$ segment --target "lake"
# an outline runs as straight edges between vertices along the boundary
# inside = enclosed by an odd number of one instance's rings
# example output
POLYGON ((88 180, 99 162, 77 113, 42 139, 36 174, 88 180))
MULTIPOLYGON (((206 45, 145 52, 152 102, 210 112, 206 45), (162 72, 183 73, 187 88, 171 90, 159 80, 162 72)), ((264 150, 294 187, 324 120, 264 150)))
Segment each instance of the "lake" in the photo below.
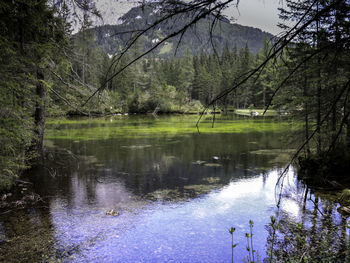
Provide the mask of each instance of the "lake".
MULTIPOLYGON (((232 258, 230 228, 235 226, 234 243, 238 243, 234 250, 234 262, 240 262, 248 255, 246 233, 250 233, 249 220, 253 221, 253 245, 262 260, 267 258, 268 239, 272 237, 268 230, 271 215, 282 214, 293 222, 303 219, 311 221, 316 216, 305 219, 305 210, 302 206, 305 188, 296 180, 292 166, 284 177, 283 197, 280 208, 276 207, 280 190, 275 184, 295 149, 295 144, 289 143, 292 131, 296 130, 298 125, 277 119, 257 119, 229 116, 218 116, 212 128, 212 116, 204 116, 198 131, 195 126, 198 116, 115 116, 106 118, 56 119, 48 120, 45 141, 45 161, 43 165, 31 170, 26 176, 33 184, 31 191, 41 196, 42 201, 32 206, 2 213, 0 217, 0 260, 8 262, 88 262, 231 262, 232 258)), ((305 200, 305 208, 314 209, 315 197, 310 193, 310 199, 305 200)), ((332 209, 332 222, 342 224, 342 218, 332 209)), ((318 209, 323 210, 321 198, 318 209)))

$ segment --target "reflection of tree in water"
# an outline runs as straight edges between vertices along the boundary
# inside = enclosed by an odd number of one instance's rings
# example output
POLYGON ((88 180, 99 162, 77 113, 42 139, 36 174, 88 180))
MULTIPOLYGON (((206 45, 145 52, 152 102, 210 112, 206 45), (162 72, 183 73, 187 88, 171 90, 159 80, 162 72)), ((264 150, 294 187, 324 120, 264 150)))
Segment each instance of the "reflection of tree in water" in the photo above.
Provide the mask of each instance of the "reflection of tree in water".
POLYGON ((267 227, 269 235, 267 241, 267 247, 269 255, 269 262, 350 262, 350 257, 349 236, 347 233, 347 222, 346 217, 340 215, 336 210, 336 204, 320 198, 316 195, 310 198, 310 200, 304 200, 308 203, 301 210, 301 216, 297 219, 286 212, 280 210, 276 215, 275 232, 271 222, 267 227))
MULTIPOLYGON (((64 197, 72 195, 86 196, 89 201, 93 201, 97 197, 96 189, 102 185, 111 184, 121 184, 136 196, 141 197, 154 194, 158 196, 169 195, 187 199, 209 191, 220 185, 226 185, 233 179, 245 178, 254 176, 263 170, 269 169, 273 166, 270 162, 274 155, 250 154, 250 150, 256 150, 261 147, 268 149, 279 148, 281 135, 271 132, 264 133, 218 134, 214 135, 196 134, 189 136, 161 136, 156 138, 110 139, 103 141, 81 141, 61 140, 53 141, 45 162, 45 167, 36 170, 30 180, 35 182, 37 192, 43 197, 57 195, 64 197), (216 177, 215 183, 210 179, 216 177), (233 144, 227 145, 228 140, 233 144), (213 159, 214 155, 217 159, 213 159)), ((67 202, 70 203, 72 198, 70 197, 67 202)), ((168 196, 164 199, 173 199, 168 196)))

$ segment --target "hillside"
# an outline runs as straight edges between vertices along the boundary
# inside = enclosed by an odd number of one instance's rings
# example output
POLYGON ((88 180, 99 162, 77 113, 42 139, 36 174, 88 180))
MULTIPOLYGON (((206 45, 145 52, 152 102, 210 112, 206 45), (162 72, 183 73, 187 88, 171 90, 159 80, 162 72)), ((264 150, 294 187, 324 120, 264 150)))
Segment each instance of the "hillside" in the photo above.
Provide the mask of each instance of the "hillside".
MULTIPOLYGON (((96 44, 109 54, 113 54, 125 45, 132 35, 131 33, 127 33, 121 34, 121 32, 128 32, 142 29, 156 21, 161 15, 155 5, 149 4, 143 7, 134 7, 119 19, 117 25, 105 25, 90 29, 94 33, 96 44)), ((256 54, 261 48, 265 37, 272 38, 272 35, 259 29, 231 23, 228 19, 222 18, 217 24, 213 31, 213 42, 216 49, 220 52, 226 43, 231 49, 236 45, 239 50, 247 44, 252 53, 256 54)), ((182 57, 188 49, 193 54, 198 54, 203 50, 210 53, 213 51, 212 45, 208 33, 214 17, 207 17, 196 24, 196 26, 189 29, 184 35, 176 55, 182 57)), ((159 41, 164 37, 181 28, 191 19, 187 16, 167 21, 161 24, 154 30, 146 33, 139 44, 139 49, 146 50, 159 41)), ((169 40, 156 50, 156 55, 163 57, 173 56, 179 39, 179 36, 169 40)))

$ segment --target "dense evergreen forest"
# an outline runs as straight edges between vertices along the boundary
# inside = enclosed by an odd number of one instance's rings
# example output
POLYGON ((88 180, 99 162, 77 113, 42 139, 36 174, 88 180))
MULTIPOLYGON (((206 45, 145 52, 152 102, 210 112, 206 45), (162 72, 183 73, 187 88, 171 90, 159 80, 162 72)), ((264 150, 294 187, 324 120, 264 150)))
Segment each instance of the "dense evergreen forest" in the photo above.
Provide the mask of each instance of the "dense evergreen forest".
MULTIPOLYGON (((249 45, 239 49, 228 42, 217 50, 194 53, 188 47, 180 57, 162 57, 153 52, 145 51, 145 39, 142 31, 137 30, 133 41, 127 43, 125 50, 112 56, 96 43, 96 35, 91 28, 90 16, 99 15, 89 1, 58 2, 53 5, 47 1, 4 1, 0 4, 1 20, 1 111, 1 185, 7 189, 19 172, 41 159, 45 121, 46 116, 81 115, 92 116, 117 113, 188 112, 200 112, 207 104, 223 111, 238 109, 273 107, 282 114, 304 122, 303 135, 304 143, 295 156, 303 156, 300 162, 305 171, 317 170, 320 162, 341 154, 342 158, 347 158, 350 140, 349 95, 349 1, 288 1, 281 13, 281 18, 286 21, 299 21, 293 28, 283 26, 287 33, 279 39, 270 40, 266 37, 260 51, 254 54, 250 52, 249 45), (72 36, 70 18, 73 14, 72 5, 84 13, 79 33, 72 36), (311 156, 317 156, 310 161, 311 156)), ((191 25, 210 14, 213 22, 220 14, 215 11, 225 4, 214 1, 194 1, 192 9, 186 4, 163 1, 158 3, 157 8, 164 8, 164 13, 173 16, 191 11, 194 18, 182 29, 175 28, 162 38, 181 35, 191 25)), ((326 173, 333 168, 343 172, 347 162, 342 161, 334 163, 332 158, 330 165, 322 168, 326 173)), ((155 42, 157 48, 162 41, 155 42)))
MULTIPOLYGON (((163 59, 152 55, 140 60, 127 68, 116 78, 112 79, 107 85, 106 89, 105 100, 101 100, 105 106, 102 110, 118 113, 152 113, 156 108, 158 112, 167 113, 175 112, 182 113, 197 113, 220 93, 226 90, 246 72, 252 69, 261 62, 265 60, 271 47, 270 41, 266 38, 262 50, 256 55, 252 54, 247 45, 239 51, 235 46, 231 51, 226 44, 221 54, 208 54, 203 51, 198 55, 192 55, 188 49, 183 58, 175 58, 163 59)), ((223 110, 237 108, 257 107, 262 108, 266 106, 272 94, 272 84, 274 80, 277 66, 270 62, 262 73, 260 80, 256 81, 251 80, 245 84, 245 87, 232 94, 228 94, 223 100, 217 101, 216 106, 223 110)), ((85 64, 73 63, 73 68, 79 78, 92 87, 102 86, 104 74, 107 70, 106 67, 113 61, 96 46, 94 49, 86 49, 85 64)), ((128 55, 124 56, 115 70, 123 68, 128 61, 140 55, 142 44, 138 44, 128 55)), ((75 43, 81 43, 81 34, 75 43)), ((75 46, 79 51, 84 49, 80 46, 75 46)))

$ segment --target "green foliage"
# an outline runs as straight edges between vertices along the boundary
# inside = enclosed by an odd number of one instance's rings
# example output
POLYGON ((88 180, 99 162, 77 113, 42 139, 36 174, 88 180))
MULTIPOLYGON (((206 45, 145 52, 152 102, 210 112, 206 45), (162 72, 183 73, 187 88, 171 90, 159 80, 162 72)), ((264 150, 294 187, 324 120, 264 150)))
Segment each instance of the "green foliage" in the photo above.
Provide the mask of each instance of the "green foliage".
POLYGON ((229 232, 231 236, 231 244, 232 252, 231 250, 232 256, 232 263, 234 262, 233 260, 234 256, 233 252, 235 247, 239 244, 234 244, 233 239, 233 233, 234 233, 236 229, 232 227, 229 229, 229 232))
POLYGON ((297 35, 293 44, 284 52, 283 59, 284 63, 280 65, 278 72, 280 83, 284 83, 283 88, 277 95, 275 102, 276 106, 295 119, 303 120, 304 124, 303 132, 298 135, 304 143, 304 148, 299 161, 300 167, 299 176, 312 186, 331 185, 330 181, 334 180, 343 183, 348 176, 345 171, 349 170, 350 122, 349 84, 350 79, 349 34, 349 25, 350 3, 346 1, 319 1, 313 2, 308 0, 302 1, 287 0, 285 9, 281 9, 281 18, 287 21, 295 21, 302 18, 301 24, 309 20, 314 22, 304 26, 297 35))
POLYGON ((316 147, 317 157, 324 157, 324 153, 328 152, 339 144, 348 147, 350 139, 350 120, 349 116, 348 83, 350 77, 349 72, 350 65, 348 29, 350 24, 348 19, 350 8, 349 2, 341 1, 336 3, 324 1, 297 1, 287 0, 286 8, 281 10, 281 17, 285 20, 299 20, 307 9, 306 19, 315 19, 313 23, 305 27, 298 35, 293 46, 289 47, 285 54, 286 60, 279 73, 282 78, 286 78, 284 89, 279 95, 278 102, 296 118, 304 119, 305 125, 303 139, 307 140, 311 133, 311 127, 314 123, 317 129, 314 144, 306 144, 306 154, 310 155, 310 147, 316 147), (315 14, 326 8, 330 9, 326 12, 322 12, 318 18, 314 18, 315 14))
MULTIPOLYGON (((278 80, 277 75, 278 70, 275 62, 270 60, 263 68, 261 72, 259 72, 259 78, 253 83, 252 88, 255 95, 252 101, 254 106, 262 108, 265 108, 270 101, 275 87, 278 80)), ((263 47, 258 54, 254 62, 255 66, 256 67, 263 63, 269 56, 271 49, 271 44, 267 38, 265 38, 263 47)))
MULTIPOLYGON (((202 110, 202 106, 198 105, 198 101, 203 105, 210 103, 218 94, 232 87, 257 63, 247 44, 243 45, 242 49, 238 51, 236 46, 230 50, 231 43, 227 42, 223 48, 221 54, 208 54, 204 49, 197 55, 190 48, 183 48, 184 52, 181 57, 163 58, 151 53, 124 69, 127 64, 141 54, 148 45, 149 36, 145 35, 138 39, 134 45, 118 59, 119 49, 114 58, 110 58, 100 50, 101 31, 97 36, 89 30, 81 32, 74 37, 74 48, 83 57, 72 63, 74 70, 81 79, 85 79, 87 85, 93 87, 105 87, 105 90, 113 91, 113 98, 108 97, 111 94, 105 93, 102 110, 112 107, 121 112, 145 113, 158 112, 197 112, 202 110), (93 76, 101 75, 101 77, 93 79, 86 77, 91 74, 87 71, 91 71, 93 76), (118 72, 122 69, 124 70, 105 83, 113 74, 118 72), (82 70, 85 62, 85 71, 82 70), (100 59, 101 55, 105 58, 100 59), (109 67, 110 63, 114 65, 109 67)), ((262 99, 261 90, 263 85, 257 84, 252 88, 252 81, 248 81, 239 89, 216 103, 215 107, 226 111, 229 107, 244 108, 255 104, 261 107, 265 104, 262 99)), ((265 85, 273 85, 267 83, 276 72, 265 70, 265 85)), ((99 104, 95 102, 91 108, 98 112, 99 104)), ((82 100, 81 96, 72 95, 76 101, 82 100)), ((269 47, 267 39, 265 45, 265 56, 269 47)), ((103 33, 103 28, 99 28, 103 33)))
MULTIPOLYGON (((254 222, 251 220, 249 220, 249 233, 245 233, 245 236, 247 240, 247 244, 246 249, 248 253, 248 256, 242 260, 245 262, 252 263, 260 262, 260 260, 256 250, 254 250, 253 241, 253 235, 254 237, 253 230, 254 222)), ((231 235, 232 261, 233 262, 234 262, 233 257, 233 253, 234 249, 238 244, 239 243, 235 244, 234 243, 233 233, 235 232, 236 228, 231 227, 229 230, 230 235, 231 235)))
POLYGON ((13 180, 23 168, 27 167, 29 163, 37 154, 33 147, 39 139, 35 132, 37 128, 33 117, 36 109, 45 107, 43 101, 37 95, 37 87, 42 84, 45 89, 51 86, 49 78, 38 78, 38 72, 45 68, 58 59, 57 52, 57 45, 66 43, 65 34, 63 27, 63 21, 58 17, 54 15, 54 11, 48 7, 46 1, 21 1, 5 1, 0 10, 0 65, 0 141, 1 145, 0 152, 0 191, 11 186, 13 180))
POLYGON ((349 262, 349 249, 347 242, 346 225, 347 223, 344 217, 340 222, 336 222, 332 217, 332 209, 327 204, 320 216, 317 211, 323 210, 316 199, 313 210, 304 212, 302 218, 299 222, 284 213, 281 214, 278 220, 274 217, 271 218, 271 222, 267 228, 269 234, 267 248, 268 246, 269 263, 285 262, 287 258, 289 262, 349 262))

